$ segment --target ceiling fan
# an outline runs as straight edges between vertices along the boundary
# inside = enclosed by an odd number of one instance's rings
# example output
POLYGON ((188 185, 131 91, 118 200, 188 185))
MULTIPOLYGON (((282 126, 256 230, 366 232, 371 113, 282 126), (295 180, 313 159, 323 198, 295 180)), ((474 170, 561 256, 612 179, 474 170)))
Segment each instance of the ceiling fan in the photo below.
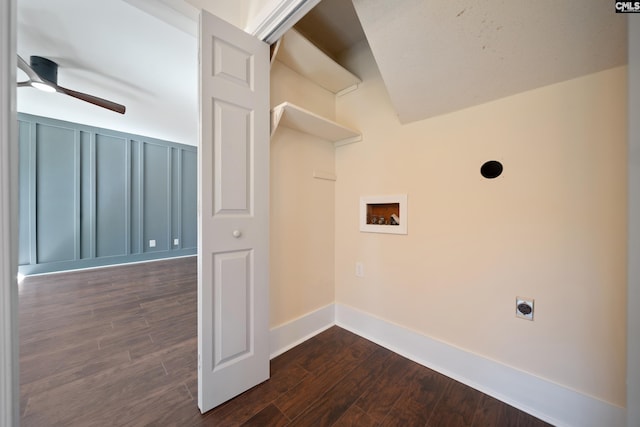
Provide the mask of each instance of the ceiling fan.
POLYGON ((30 65, 18 55, 18 67, 29 77, 28 81, 18 82, 18 87, 33 87, 48 92, 56 92, 68 95, 121 114, 125 113, 126 107, 122 105, 102 98, 65 88, 57 84, 57 78, 58 64, 46 58, 38 56, 30 56, 30 65))

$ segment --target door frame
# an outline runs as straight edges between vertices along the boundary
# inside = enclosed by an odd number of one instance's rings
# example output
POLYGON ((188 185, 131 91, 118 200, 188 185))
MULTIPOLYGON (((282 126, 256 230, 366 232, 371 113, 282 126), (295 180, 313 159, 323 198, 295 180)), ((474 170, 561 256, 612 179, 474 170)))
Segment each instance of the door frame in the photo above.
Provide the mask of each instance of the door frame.
POLYGON ((19 424, 19 387, 18 378, 19 372, 17 319, 18 303, 17 270, 18 263, 17 258, 18 247, 17 234, 18 227, 17 194, 18 189, 17 152, 16 78, 17 70, 16 48, 17 38, 17 0, 0 1, 0 177, 0 348, 4 351, 0 351, 0 426, 13 426, 19 424))
POLYGON ((272 0, 263 7, 258 15, 251 19, 244 31, 254 36, 269 44, 273 44, 288 30, 314 7, 321 1, 319 0, 272 0))

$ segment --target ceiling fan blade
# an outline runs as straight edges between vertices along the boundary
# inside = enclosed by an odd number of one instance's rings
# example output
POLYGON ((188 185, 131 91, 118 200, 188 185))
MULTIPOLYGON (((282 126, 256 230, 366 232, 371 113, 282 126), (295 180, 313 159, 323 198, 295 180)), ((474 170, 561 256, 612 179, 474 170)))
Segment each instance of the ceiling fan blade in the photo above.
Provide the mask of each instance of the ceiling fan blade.
POLYGON ((91 95, 69 89, 56 85, 56 90, 59 92, 76 98, 93 104, 106 109, 122 114, 124 114, 126 110, 125 106, 108 100, 91 95))
POLYGON ((31 67, 31 66, 18 55, 17 56, 18 64, 18 68, 19 68, 24 72, 25 72, 31 81, 37 82, 41 82, 42 84, 43 80, 40 77, 31 67))
POLYGON ((33 87, 48 92, 55 92, 57 91, 55 83, 42 79, 38 73, 25 61, 17 54, 18 66, 27 76, 29 80, 17 83, 17 87, 33 87))
POLYGON ((43 79, 31 66, 18 55, 18 66, 22 71, 26 73, 30 80, 25 82, 18 82, 19 87, 29 86, 38 87, 39 89, 59 92, 93 104, 100 107, 122 114, 127 110, 125 106, 105 99, 84 93, 65 88, 61 86, 57 85, 57 64, 45 58, 36 57, 32 57, 40 60, 39 63, 44 62, 43 66, 48 65, 53 68, 53 72, 51 77, 53 81, 43 79))

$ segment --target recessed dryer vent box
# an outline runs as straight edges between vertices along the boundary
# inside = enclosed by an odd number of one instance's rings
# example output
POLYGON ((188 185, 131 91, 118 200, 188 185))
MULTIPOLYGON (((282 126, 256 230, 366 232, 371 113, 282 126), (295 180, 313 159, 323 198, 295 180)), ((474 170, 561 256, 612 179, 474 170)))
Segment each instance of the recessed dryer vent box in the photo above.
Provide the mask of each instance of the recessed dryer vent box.
POLYGON ((534 311, 534 300, 530 298, 516 297, 516 317, 517 317, 533 321, 534 311))

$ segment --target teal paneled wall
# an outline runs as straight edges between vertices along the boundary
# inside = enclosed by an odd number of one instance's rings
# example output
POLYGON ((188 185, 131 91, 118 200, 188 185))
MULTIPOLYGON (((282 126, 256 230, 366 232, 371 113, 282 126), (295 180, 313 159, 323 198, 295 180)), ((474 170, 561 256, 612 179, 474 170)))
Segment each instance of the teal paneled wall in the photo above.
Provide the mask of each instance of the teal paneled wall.
POLYGON ((20 178, 19 205, 19 261, 21 274, 31 274, 195 254, 197 244, 196 147, 19 113, 20 178), (150 240, 156 240, 156 247, 149 247, 150 240))
POLYGON ((182 168, 182 182, 181 191, 182 201, 180 205, 181 209, 181 230, 183 247, 197 247, 197 227, 188 227, 187 224, 193 223, 197 223, 197 192, 185 191, 190 188, 197 188, 197 165, 197 155, 196 151, 183 151, 181 156, 182 168))
POLYGON ((170 185, 170 147, 148 143, 144 145, 143 195, 144 206, 143 221, 143 240, 146 251, 165 251, 169 249, 170 217, 170 198, 171 194, 170 185), (156 247, 149 246, 150 240, 156 240, 156 247))
POLYGON ((47 263, 71 260, 77 258, 78 216, 77 206, 79 181, 76 172, 79 165, 78 157, 79 151, 78 141, 73 129, 43 125, 36 122, 35 129, 35 159, 37 172, 35 176, 36 186, 35 204, 36 232, 36 256, 39 263, 47 263))
MULTIPOLYGON (((123 138, 116 138, 95 134, 95 167, 95 201, 96 247, 95 256, 99 257, 125 255, 129 254, 127 242, 129 231, 128 225, 129 187, 128 177, 131 167, 127 153, 127 140, 123 138)), ((87 195, 91 197, 91 192, 87 195)))
MULTIPOLYGON (((95 148, 93 142, 94 138, 91 133, 83 132, 79 132, 81 144, 80 159, 80 186, 81 190, 80 205, 80 210, 82 213, 80 221, 80 233, 81 259, 90 259, 95 257, 95 248, 92 243, 96 239, 92 232, 95 219, 95 207, 93 203, 91 195, 95 193, 93 172, 95 169, 95 148)), ((20 199, 24 194, 21 185, 20 190, 20 199)), ((36 170, 30 170, 29 173, 35 175, 36 170)), ((20 220, 22 223, 23 219, 21 216, 20 220)), ((22 239, 19 244, 22 246, 22 239)), ((20 155, 23 155, 21 150, 20 155)))
POLYGON ((19 181, 20 185, 19 210, 18 214, 20 219, 19 224, 19 256, 18 261, 20 265, 32 263, 31 252, 31 248, 35 243, 32 238, 31 230, 32 220, 32 216, 35 212, 30 208, 31 202, 29 194, 35 192, 31 189, 34 184, 30 178, 31 163, 35 160, 35 156, 31 151, 32 147, 30 143, 31 138, 30 134, 31 128, 30 124, 26 122, 19 122, 19 150, 20 154, 19 159, 19 181))

